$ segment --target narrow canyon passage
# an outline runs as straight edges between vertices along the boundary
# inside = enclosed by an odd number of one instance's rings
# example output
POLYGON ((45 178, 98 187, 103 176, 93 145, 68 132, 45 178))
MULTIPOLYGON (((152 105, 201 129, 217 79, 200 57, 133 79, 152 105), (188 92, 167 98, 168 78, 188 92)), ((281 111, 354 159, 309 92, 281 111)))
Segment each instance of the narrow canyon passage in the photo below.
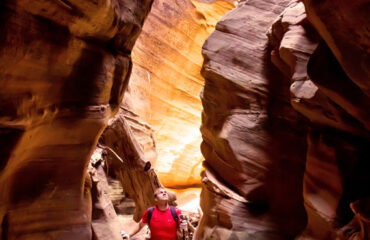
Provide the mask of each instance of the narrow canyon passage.
MULTIPOLYGON (((114 186, 110 186, 114 194, 113 205, 123 225, 129 225, 125 230, 129 229, 135 224, 130 219, 134 213, 134 219, 138 221, 146 208, 153 203, 150 191, 158 186, 152 183, 158 181, 175 194, 177 199, 174 203, 185 213, 194 216, 197 225, 199 218, 198 210, 201 187, 201 175, 203 158, 200 151, 200 144, 202 140, 200 132, 202 106, 199 95, 204 84, 204 80, 200 73, 203 61, 202 52, 202 44, 213 30, 218 20, 228 11, 235 7, 232 1, 217 1, 213 3, 208 3, 196 1, 179 1, 172 5, 167 1, 154 1, 141 33, 132 51, 133 67, 129 84, 122 102, 121 108, 115 118, 110 120, 109 125, 103 134, 100 141, 102 148, 109 147, 105 154, 107 159, 114 158, 115 153, 125 161, 131 162, 135 159, 144 163, 149 161, 155 171, 149 174, 147 180, 138 175, 147 174, 139 170, 136 175, 128 170, 126 166, 117 174, 112 174, 114 186), (136 210, 132 213, 132 207, 131 198, 136 204, 136 210), (139 189, 145 193, 138 197, 136 192, 139 189), (128 130, 130 136, 122 137, 128 130), (127 142, 135 142, 128 147, 127 142), (156 175, 154 181, 152 174, 156 175)), ((116 168, 108 159, 110 169, 116 168)), ((143 237, 143 230, 138 238, 143 237)))
MULTIPOLYGON (((341 0, 116 0, 2 0, 0 4, 0 240, 122 240, 122 231, 130 234, 147 210, 156 204, 154 192, 164 186, 168 191, 168 202, 182 211, 197 229, 186 239, 253 240, 370 240, 370 84, 370 5, 368 0, 345 1, 341 0)), ((144 228, 130 240, 146 239, 148 229, 144 228)))

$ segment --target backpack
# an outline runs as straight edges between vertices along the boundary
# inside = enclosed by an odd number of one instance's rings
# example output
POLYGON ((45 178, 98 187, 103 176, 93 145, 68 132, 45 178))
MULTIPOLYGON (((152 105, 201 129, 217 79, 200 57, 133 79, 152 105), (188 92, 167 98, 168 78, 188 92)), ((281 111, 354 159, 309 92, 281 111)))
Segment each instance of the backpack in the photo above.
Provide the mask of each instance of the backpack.
MULTIPOLYGON (((173 218, 176 223, 177 228, 178 226, 178 216, 176 210, 177 209, 173 206, 168 206, 170 207, 170 211, 173 218)), ((147 216, 148 225, 150 226, 150 221, 153 214, 154 208, 155 207, 150 207, 152 208, 149 208, 147 216)))

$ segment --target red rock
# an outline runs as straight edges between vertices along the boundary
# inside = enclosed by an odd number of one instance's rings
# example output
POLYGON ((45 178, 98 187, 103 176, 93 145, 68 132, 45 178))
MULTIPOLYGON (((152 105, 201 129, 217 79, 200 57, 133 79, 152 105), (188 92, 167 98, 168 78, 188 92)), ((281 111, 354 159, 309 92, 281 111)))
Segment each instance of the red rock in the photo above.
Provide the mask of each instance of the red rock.
POLYGON ((243 239, 255 237, 259 239, 286 239, 299 233, 305 223, 305 214, 303 208, 301 195, 302 191, 301 185, 305 155, 305 125, 302 117, 297 114, 289 103, 289 80, 274 67, 269 56, 269 43, 266 33, 277 17, 288 5, 289 1, 243 1, 217 24, 216 30, 207 40, 203 47, 204 62, 202 73, 206 80, 201 96, 204 109, 201 130, 203 138, 202 152, 205 157, 205 165, 206 171, 203 178, 203 192, 201 198, 201 204, 204 214, 197 235, 198 239, 206 239, 212 237, 223 239, 230 237, 234 239, 243 239), (216 177, 210 178, 210 171, 216 177), (230 198, 227 192, 233 192, 230 198))
POLYGON ((369 71, 370 67, 369 32, 368 28, 369 24, 369 20, 368 13, 370 9, 368 1, 364 0, 352 1, 338 0, 340 1, 332 0, 317 1, 309 0, 304 0, 304 2, 308 18, 315 28, 320 34, 330 48, 335 57, 351 80, 368 96, 370 96, 370 85, 369 81, 370 75, 369 71))
POLYGON ((367 79, 368 50, 360 53, 360 46, 368 46, 362 24, 365 18, 361 10, 357 19, 353 12, 361 6, 366 9, 363 1, 352 3, 338 2, 342 7, 331 7, 334 3, 328 0, 323 4, 305 0, 305 7, 300 1, 270 1, 266 2, 242 1, 235 10, 228 13, 218 24, 215 31, 204 44, 203 51, 205 62, 202 70, 206 81, 202 94, 203 110, 202 133, 203 138, 202 152, 205 157, 201 205, 205 213, 200 225, 197 238, 245 239, 254 237, 260 239, 296 238, 301 239, 365 239, 369 221, 365 208, 360 211, 349 208, 359 201, 366 205, 369 194, 369 167, 366 160, 370 158, 364 147, 369 145, 369 105, 367 79), (302 199, 296 198, 303 193, 308 225, 301 234, 306 218, 301 209, 302 199), (305 147, 305 126, 309 126, 307 154, 305 147), (299 163, 306 165, 303 181, 300 174, 303 170, 299 163), (286 78, 276 73, 272 63, 284 74, 286 78), (357 33, 359 38, 357 42, 351 36, 350 31, 357 33), (282 184, 277 179, 287 179, 289 174, 289 184, 282 184), (261 34, 270 26, 267 39, 261 34), (304 116, 308 121, 302 120, 292 108, 304 116), (304 190, 292 183, 303 182, 304 190), (281 217, 290 211, 289 217, 281 217), (271 61, 267 60, 267 54, 271 56, 271 61), (285 206, 287 198, 291 202, 285 206), (274 217, 279 212, 280 219, 274 217), (308 19, 305 12, 308 8, 308 19), (272 46, 269 50, 267 42, 272 46))
POLYGON ((131 69, 130 52, 140 30, 144 19, 151 6, 151 0, 130 1, 49 1, 41 0, 35 1, 21 0, 19 1, 2 1, 0 17, 1 27, 0 47, 0 109, 1 143, 11 139, 8 150, 2 152, 0 179, 0 214, 1 236, 5 239, 91 239, 91 203, 90 194, 84 191, 84 186, 87 163, 99 137, 108 120, 118 109, 131 69))

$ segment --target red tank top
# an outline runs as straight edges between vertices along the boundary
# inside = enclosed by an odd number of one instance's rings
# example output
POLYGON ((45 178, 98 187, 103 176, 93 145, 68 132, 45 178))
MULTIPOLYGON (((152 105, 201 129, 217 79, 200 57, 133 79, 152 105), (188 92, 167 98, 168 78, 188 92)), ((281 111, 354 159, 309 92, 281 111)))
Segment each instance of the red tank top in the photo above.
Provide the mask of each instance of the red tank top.
MULTIPOLYGON (((151 240, 176 240, 177 238, 177 227, 176 223, 171 214, 170 208, 168 207, 166 211, 159 211, 155 205, 154 209, 150 222, 151 240)), ((148 223, 148 219, 147 217, 149 209, 147 209, 144 214, 142 218, 142 222, 144 223, 148 223)), ((176 208, 176 212, 178 216, 178 219, 180 219, 179 215, 181 214, 181 210, 177 209, 176 208)))

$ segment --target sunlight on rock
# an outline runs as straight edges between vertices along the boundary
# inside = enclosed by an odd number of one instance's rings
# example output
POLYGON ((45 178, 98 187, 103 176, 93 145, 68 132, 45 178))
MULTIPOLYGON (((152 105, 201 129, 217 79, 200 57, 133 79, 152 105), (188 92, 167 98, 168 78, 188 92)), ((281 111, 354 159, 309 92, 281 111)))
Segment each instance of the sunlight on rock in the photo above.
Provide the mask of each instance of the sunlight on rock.
POLYGON ((143 31, 137 41, 132 53, 134 65, 133 73, 130 80, 129 93, 132 104, 132 108, 142 119, 153 127, 156 141, 156 147, 158 155, 154 166, 157 170, 160 181, 167 187, 185 187, 195 185, 200 185, 200 176, 202 156, 199 147, 202 140, 199 128, 201 124, 201 113, 202 109, 199 96, 204 81, 200 73, 203 60, 201 52, 202 44, 212 31, 219 20, 225 13, 234 7, 229 1, 215 1, 211 3, 204 3, 197 1, 178 1, 170 7, 164 0, 155 1, 144 25, 143 31))
POLYGON ((332 0, 102 0, 1 0, 0 9, 0 239, 5 240, 125 240, 129 229, 130 240, 149 239, 146 229, 134 235, 143 225, 136 222, 150 220, 149 208, 156 206, 155 224, 151 225, 152 239, 175 239, 177 234, 191 229, 188 240, 226 239, 233 240, 285 240, 289 239, 370 240, 370 81, 369 0, 344 1, 332 0), (181 223, 177 224, 174 209, 168 205, 176 206, 188 217, 189 225, 181 215, 181 223))

